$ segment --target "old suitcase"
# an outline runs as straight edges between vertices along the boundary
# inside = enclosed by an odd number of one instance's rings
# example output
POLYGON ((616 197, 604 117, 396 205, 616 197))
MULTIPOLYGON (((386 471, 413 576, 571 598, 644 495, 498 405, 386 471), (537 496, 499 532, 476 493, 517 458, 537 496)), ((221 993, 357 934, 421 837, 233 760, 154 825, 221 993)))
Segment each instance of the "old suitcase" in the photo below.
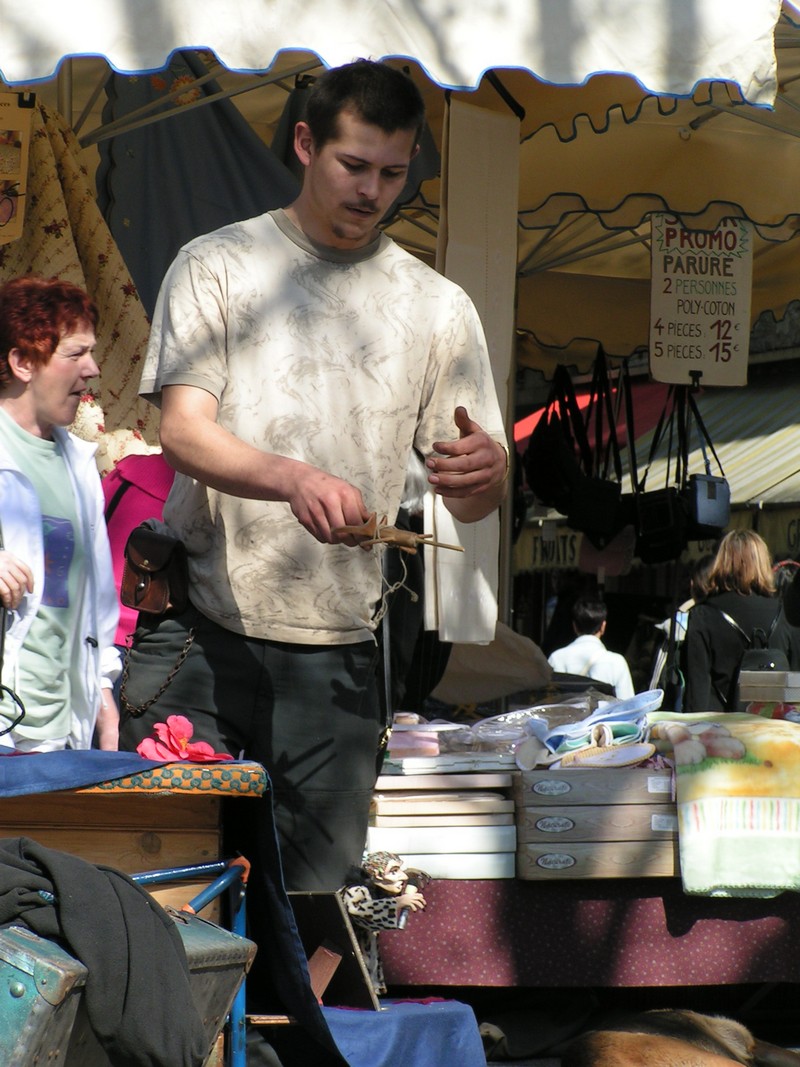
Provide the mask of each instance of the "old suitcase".
MULTIPOLYGON (((17 1067, 32 1067, 46 1063, 50 1067, 113 1067, 91 1030, 81 998, 88 970, 81 963, 54 942, 40 938, 26 928, 14 925, 0 930, 0 1064, 17 1067)), ((193 998, 206 1027, 210 1057, 234 997, 255 956, 256 944, 203 919, 168 908, 180 931, 188 961, 193 998)))

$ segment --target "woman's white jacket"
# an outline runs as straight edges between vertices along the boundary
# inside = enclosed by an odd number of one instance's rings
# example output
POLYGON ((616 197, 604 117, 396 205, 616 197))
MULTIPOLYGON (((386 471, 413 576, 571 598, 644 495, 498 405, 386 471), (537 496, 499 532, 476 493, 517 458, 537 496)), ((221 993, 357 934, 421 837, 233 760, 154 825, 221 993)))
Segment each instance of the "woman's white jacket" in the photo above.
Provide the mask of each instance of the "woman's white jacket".
MULTIPOLYGON (((97 447, 56 426, 53 436, 61 446, 72 485, 81 528, 76 534, 82 537, 87 565, 87 574, 79 643, 74 653, 79 659, 79 670, 72 675, 79 679, 79 688, 73 695, 69 745, 77 750, 90 748, 100 702, 100 688, 110 688, 121 671, 121 657, 113 642, 119 611, 104 513, 104 504, 100 480, 94 457, 97 447)), ((40 502, 32 484, 0 442, 0 529, 4 548, 29 564, 34 576, 34 592, 25 595, 18 609, 9 615, 2 668, 2 684, 16 690, 20 650, 39 607, 44 584, 44 552, 40 502)))

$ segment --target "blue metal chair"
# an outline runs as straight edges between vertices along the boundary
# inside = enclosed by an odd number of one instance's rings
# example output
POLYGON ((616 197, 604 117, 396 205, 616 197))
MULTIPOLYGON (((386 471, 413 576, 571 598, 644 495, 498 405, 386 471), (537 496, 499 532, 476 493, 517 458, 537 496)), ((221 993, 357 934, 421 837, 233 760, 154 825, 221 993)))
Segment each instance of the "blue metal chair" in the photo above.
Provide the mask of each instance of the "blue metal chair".
MULTIPOLYGON (((246 933, 246 889, 250 866, 249 862, 241 856, 233 859, 137 873, 130 876, 133 881, 144 887, 216 875, 212 882, 179 909, 195 915, 224 892, 238 883, 238 891, 229 895, 230 919, 230 928, 233 933, 244 937, 246 933)), ((226 1059, 228 1067, 246 1067, 246 1042, 245 981, 244 978, 234 999, 229 1016, 227 1052, 226 1059)))

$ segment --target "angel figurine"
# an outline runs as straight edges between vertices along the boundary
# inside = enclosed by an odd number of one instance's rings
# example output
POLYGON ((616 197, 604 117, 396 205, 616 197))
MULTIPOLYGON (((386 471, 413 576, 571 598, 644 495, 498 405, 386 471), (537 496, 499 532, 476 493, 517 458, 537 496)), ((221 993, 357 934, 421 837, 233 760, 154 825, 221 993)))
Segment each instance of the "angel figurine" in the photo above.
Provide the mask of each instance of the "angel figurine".
POLYGON ((383 995, 387 992, 378 947, 379 930, 404 929, 409 913, 423 910, 427 904, 421 891, 432 881, 427 872, 407 867, 401 857, 393 853, 382 851, 368 854, 350 884, 346 885, 340 892, 351 920, 376 994, 383 995))

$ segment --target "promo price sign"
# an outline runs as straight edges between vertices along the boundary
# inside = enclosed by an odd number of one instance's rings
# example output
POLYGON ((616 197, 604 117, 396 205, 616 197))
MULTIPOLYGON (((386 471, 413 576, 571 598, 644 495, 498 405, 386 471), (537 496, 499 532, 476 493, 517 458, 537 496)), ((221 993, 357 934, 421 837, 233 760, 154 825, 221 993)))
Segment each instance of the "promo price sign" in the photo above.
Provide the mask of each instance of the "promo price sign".
POLYGON ((650 337, 650 374, 658 382, 689 385, 698 371, 701 385, 746 385, 749 347, 752 276, 753 230, 747 219, 725 218, 714 232, 687 230, 674 216, 662 213, 652 215, 650 337))

